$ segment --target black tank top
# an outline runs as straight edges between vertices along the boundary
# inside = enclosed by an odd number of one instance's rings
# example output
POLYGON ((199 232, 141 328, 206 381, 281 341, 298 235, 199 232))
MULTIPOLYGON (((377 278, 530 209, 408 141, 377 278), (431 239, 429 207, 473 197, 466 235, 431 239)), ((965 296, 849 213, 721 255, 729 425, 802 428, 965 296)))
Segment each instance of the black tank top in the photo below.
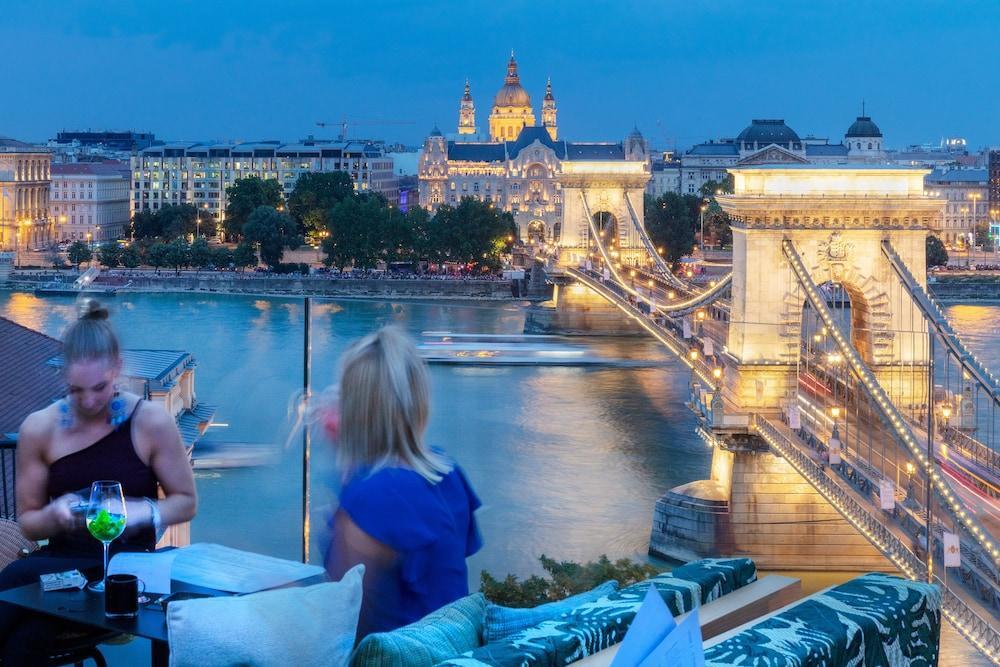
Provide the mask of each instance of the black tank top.
MULTIPOLYGON (((133 417, 141 404, 140 399, 126 420, 118 427, 90 446, 58 459, 49 466, 48 493, 50 501, 67 493, 80 493, 88 500, 92 482, 100 480, 120 481, 126 498, 157 497, 158 483, 153 470, 140 459, 135 450, 132 438, 133 417)), ((60 554, 101 557, 103 550, 101 543, 84 530, 61 534, 50 539, 49 550, 60 554)), ((136 532, 127 529, 126 535, 111 543, 111 551, 147 551, 155 549, 155 534, 152 527, 148 525, 136 532)))

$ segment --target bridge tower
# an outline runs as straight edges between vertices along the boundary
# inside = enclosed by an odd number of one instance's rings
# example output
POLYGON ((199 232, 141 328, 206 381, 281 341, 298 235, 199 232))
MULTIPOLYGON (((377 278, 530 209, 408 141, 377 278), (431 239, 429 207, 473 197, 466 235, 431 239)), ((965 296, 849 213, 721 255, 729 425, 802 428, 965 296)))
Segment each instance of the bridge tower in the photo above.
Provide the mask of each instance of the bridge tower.
POLYGON ((576 267, 584 262, 594 250, 593 229, 604 232, 603 241, 609 248, 613 246, 619 260, 624 266, 641 261, 644 255, 643 246, 635 225, 643 225, 643 196, 651 174, 648 146, 638 130, 634 130, 622 144, 591 144, 571 148, 574 152, 562 162, 559 182, 563 200, 562 230, 557 242, 559 247, 559 263, 576 267))
POLYGON ((927 404, 926 374, 912 372, 928 362, 927 324, 911 301, 891 299, 891 286, 897 280, 879 245, 888 239, 922 286, 926 284, 925 245, 930 222, 942 213, 943 201, 924 195, 923 178, 929 170, 878 166, 846 166, 759 165, 734 168, 734 194, 717 197, 720 205, 732 219, 733 243, 732 307, 726 351, 736 361, 726 378, 726 395, 738 408, 753 412, 785 408, 795 394, 805 296, 782 249, 783 240, 792 240, 816 285, 836 284, 850 296, 852 342, 897 406, 917 406, 927 404))

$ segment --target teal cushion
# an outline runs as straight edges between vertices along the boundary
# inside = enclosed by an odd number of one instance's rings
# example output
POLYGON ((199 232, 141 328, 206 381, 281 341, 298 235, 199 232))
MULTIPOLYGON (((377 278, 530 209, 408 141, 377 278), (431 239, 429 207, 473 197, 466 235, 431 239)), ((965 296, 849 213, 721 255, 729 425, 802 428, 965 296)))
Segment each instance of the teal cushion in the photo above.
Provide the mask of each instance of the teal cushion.
POLYGON ((583 604, 594 601, 617 590, 619 584, 612 579, 590 590, 565 599, 529 608, 511 608, 489 603, 486 610, 486 619, 484 633, 485 643, 500 641, 522 630, 533 627, 544 621, 557 618, 575 609, 583 604))
POLYGON ((370 634, 361 642, 351 657, 351 666, 380 667, 431 667, 439 662, 481 646, 486 605, 486 600, 480 592, 460 599, 428 615, 416 622, 390 632, 370 634))

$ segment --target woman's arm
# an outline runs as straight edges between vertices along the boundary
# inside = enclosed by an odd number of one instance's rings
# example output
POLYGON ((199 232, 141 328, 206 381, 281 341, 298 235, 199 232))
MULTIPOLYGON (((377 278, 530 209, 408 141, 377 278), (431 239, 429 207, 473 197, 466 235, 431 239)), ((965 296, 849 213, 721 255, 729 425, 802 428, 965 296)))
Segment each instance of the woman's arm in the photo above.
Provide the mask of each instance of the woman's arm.
MULTIPOLYGON (((152 469, 166 497, 157 503, 162 527, 192 520, 197 510, 197 496, 192 469, 174 419, 160 406, 154 403, 144 402, 139 408, 135 417, 135 436, 142 444, 142 448, 149 453, 148 464, 152 469)), ((137 508, 139 516, 150 520, 148 504, 140 503, 137 508)))
POLYGON ((365 566, 363 581, 363 594, 357 636, 358 640, 366 636, 377 623, 375 618, 379 613, 378 609, 391 609, 398 605, 398 600, 389 598, 398 593, 398 587, 391 579, 395 577, 398 564, 398 553, 390 547, 374 539, 356 524, 346 512, 340 509, 334 515, 330 549, 327 554, 325 566, 331 579, 340 580, 347 571, 359 563, 365 566))
POLYGON ((16 453, 16 492, 17 521, 23 534, 29 539, 36 540, 47 539, 76 527, 78 523, 70 509, 71 496, 64 496, 49 503, 47 491, 49 470, 45 457, 45 450, 50 439, 52 426, 43 409, 28 416, 20 428, 16 453))

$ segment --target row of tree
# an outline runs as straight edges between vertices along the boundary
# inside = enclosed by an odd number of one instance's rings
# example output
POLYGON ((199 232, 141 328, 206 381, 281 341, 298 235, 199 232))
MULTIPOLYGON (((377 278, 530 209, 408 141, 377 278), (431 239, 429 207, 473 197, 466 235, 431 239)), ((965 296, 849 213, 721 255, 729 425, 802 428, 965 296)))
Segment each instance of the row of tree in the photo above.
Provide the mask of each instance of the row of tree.
POLYGON ((433 217, 424 209, 415 207, 404 213, 376 193, 356 193, 348 175, 343 172, 302 174, 286 203, 282 201, 280 183, 253 177, 239 180, 227 190, 226 235, 241 238, 259 248, 261 260, 272 267, 280 262, 285 248, 297 247, 306 239, 323 250, 326 264, 343 269, 349 266, 364 269, 374 268, 378 263, 454 262, 489 271, 501 268, 501 254, 510 251, 516 232, 512 215, 499 211, 489 204, 470 198, 463 199, 457 206, 442 206, 433 217))
POLYGON ((202 269, 223 269, 231 267, 241 269, 258 265, 257 252, 251 243, 242 243, 233 249, 223 246, 211 246, 204 237, 196 239, 193 243, 188 243, 184 238, 180 237, 168 242, 152 239, 141 239, 127 246, 111 243, 100 246, 95 253, 88 244, 81 241, 74 242, 67 252, 70 263, 77 267, 94 259, 107 268, 122 267, 132 269, 142 266, 180 269, 190 267, 202 269))
POLYGON ((664 258, 674 264, 691 252, 695 244, 697 234, 702 228, 702 216, 704 216, 704 243, 710 238, 721 247, 733 243, 729 218, 720 208, 715 198, 718 194, 732 193, 733 184, 732 176, 728 175, 723 182, 708 181, 701 188, 698 195, 690 194, 666 193, 656 199, 648 195, 644 198, 644 217, 647 231, 655 245, 664 248, 664 258))

